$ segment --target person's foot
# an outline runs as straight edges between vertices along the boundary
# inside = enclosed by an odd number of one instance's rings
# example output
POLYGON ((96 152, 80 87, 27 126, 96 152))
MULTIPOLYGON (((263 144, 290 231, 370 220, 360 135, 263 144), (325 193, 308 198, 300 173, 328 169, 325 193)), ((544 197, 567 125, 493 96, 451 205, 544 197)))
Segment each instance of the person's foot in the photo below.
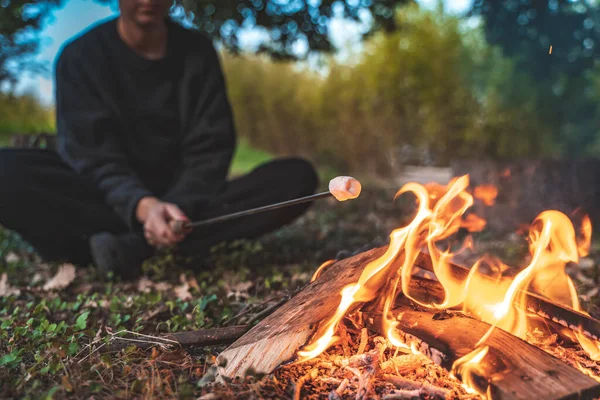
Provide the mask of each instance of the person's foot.
POLYGON ((132 280, 140 276, 143 261, 152 256, 154 252, 153 247, 149 246, 143 238, 137 234, 131 233, 117 235, 105 232, 92 235, 89 242, 92 259, 101 276, 106 277, 111 271, 115 277, 118 276, 125 280, 132 280))

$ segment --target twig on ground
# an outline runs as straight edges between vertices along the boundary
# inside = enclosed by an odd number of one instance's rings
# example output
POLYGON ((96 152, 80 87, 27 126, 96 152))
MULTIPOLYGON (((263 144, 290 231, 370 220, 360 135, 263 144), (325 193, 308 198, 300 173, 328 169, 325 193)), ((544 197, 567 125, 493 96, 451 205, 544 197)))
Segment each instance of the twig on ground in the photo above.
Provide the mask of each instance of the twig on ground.
POLYGON ((250 311, 250 310, 255 306, 249 303, 245 305, 240 312, 224 323, 225 327, 227 325, 229 325, 250 311))
POLYGON ((337 389, 334 390, 330 392, 329 396, 329 400, 341 400, 342 395, 346 389, 349 383, 349 379, 344 379, 340 384, 337 389))
POLYGON ((245 325, 239 326, 207 329, 194 331, 188 331, 172 333, 159 336, 147 335, 129 331, 122 331, 115 333, 111 333, 110 344, 104 350, 104 352, 113 352, 122 350, 133 344, 144 350, 148 349, 155 346, 159 346, 165 350, 169 346, 208 346, 232 343, 248 331, 249 326, 245 325), (127 333, 135 336, 139 336, 148 339, 139 339, 127 338, 116 336, 121 333, 127 333))
POLYGON ((246 324, 250 326, 255 322, 269 315, 281 306, 287 302, 290 298, 290 296, 286 296, 276 303, 268 307, 255 315, 246 322, 246 324))
POLYGON ((416 389, 412 390, 395 390, 388 394, 383 396, 383 400, 409 400, 415 398, 420 398, 423 393, 420 389, 416 389))
POLYGON ((307 380, 316 378, 318 375, 318 368, 314 367, 306 373, 306 374, 299 378, 296 384, 294 392, 294 400, 300 400, 300 396, 302 388, 302 387, 307 380))
POLYGON ((357 354, 361 354, 364 353, 366 347, 368 342, 368 330, 367 328, 363 328, 361 332, 361 339, 360 344, 358 349, 357 354))
POLYGON ((421 393, 418 394, 425 394, 437 396, 444 398, 449 391, 448 389, 447 389, 432 385, 426 382, 418 382, 414 381, 394 375, 384 374, 383 377, 384 380, 391 383, 395 386, 400 389, 409 390, 417 390, 421 393))
POLYGON ((344 357, 349 357, 350 355, 350 350, 348 342, 349 335, 346 327, 344 323, 343 322, 338 325, 338 332, 341 342, 344 357))
POLYGON ((384 373, 390 374, 401 375, 405 375, 416 370, 424 365, 432 363, 429 359, 424 356, 420 355, 412 354, 408 354, 390 358, 381 364, 381 368, 384 373))

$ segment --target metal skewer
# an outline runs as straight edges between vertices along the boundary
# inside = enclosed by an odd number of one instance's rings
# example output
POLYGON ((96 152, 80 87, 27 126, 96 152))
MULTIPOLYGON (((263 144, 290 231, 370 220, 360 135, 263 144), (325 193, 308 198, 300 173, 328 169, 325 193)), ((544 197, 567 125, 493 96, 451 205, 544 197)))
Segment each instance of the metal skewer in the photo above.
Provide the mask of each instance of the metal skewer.
POLYGON ((192 222, 177 220, 171 222, 173 232, 178 233, 188 232, 195 227, 204 226, 237 218, 286 207, 316 200, 330 196, 332 196, 331 192, 327 191, 295 199, 255 208, 233 213, 211 218, 204 220, 192 222))

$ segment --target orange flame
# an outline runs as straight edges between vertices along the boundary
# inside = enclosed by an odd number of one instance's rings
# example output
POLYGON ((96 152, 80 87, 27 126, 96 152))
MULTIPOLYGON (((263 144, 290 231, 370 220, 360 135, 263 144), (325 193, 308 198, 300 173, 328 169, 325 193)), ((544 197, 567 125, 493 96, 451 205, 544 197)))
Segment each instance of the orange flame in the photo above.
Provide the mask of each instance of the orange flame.
POLYGON ((498 194, 498 190, 496 186, 487 184, 488 185, 480 185, 474 188, 474 197, 480 200, 487 206, 492 206, 495 204, 495 200, 498 194))
POLYGON ((467 392, 471 394, 479 394, 486 397, 487 391, 487 384, 485 388, 477 382, 477 377, 481 376, 485 376, 485 371, 480 366, 480 365, 490 349, 487 345, 483 347, 480 347, 460 358, 453 363, 451 373, 453 376, 460 377, 467 392))
POLYGON ((578 249, 578 253, 580 257, 586 257, 589 253, 591 243, 592 229, 591 221, 588 215, 585 215, 581 223, 581 239, 577 241, 578 249))
MULTIPOLYGON (((565 271, 567 263, 577 263, 581 254, 588 254, 592 231, 589 218, 583 220, 581 238, 578 243, 572 223, 566 215, 558 211, 545 211, 538 215, 529 228, 531 262, 513 278, 501 275, 510 267, 490 257, 484 256, 472 266, 466 279, 456 277, 449 261, 458 253, 439 249, 440 242, 445 242, 465 224, 485 224, 474 217, 462 219, 465 213, 473 204, 473 196, 467 192, 469 177, 465 175, 451 180, 446 187, 435 184, 422 185, 415 183, 405 184, 394 198, 411 192, 417 199, 418 208, 413 220, 407 225, 390 233, 390 243, 384 255, 368 264, 356 282, 342 289, 340 302, 335 314, 319 328, 313 341, 297 353, 302 361, 316 357, 339 339, 335 335, 340 320, 358 304, 379 299, 383 314, 383 329, 391 343, 398 347, 410 349, 397 332, 399 316, 394 316, 391 310, 395 299, 400 291, 414 302, 428 308, 443 309, 460 306, 464 311, 490 324, 490 328, 478 343, 478 348, 467 358, 460 359, 455 366, 471 370, 487 354, 487 346, 483 346, 492 330, 499 327, 525 340, 529 322, 525 310, 525 291, 537 293, 563 305, 582 312, 573 282, 565 271), (409 291, 414 263, 422 248, 426 247, 431 258, 434 274, 444 289, 444 300, 440 303, 429 303, 414 297, 409 291), (481 267, 484 263, 494 271, 494 276, 484 274, 481 267)), ((576 333, 579 342, 592 359, 600 361, 600 344, 576 333)), ((474 191, 488 202, 496 197, 497 191, 481 190, 474 191)))
POLYGON ((486 220, 474 214, 470 214, 463 219, 461 226, 465 228, 470 232, 479 232, 483 230, 487 224, 486 220))
POLYGON ((329 261, 325 261, 315 272, 312 277, 310 281, 311 283, 315 281, 320 275, 323 271, 325 269, 329 266, 333 264, 336 261, 334 260, 327 260, 329 261))

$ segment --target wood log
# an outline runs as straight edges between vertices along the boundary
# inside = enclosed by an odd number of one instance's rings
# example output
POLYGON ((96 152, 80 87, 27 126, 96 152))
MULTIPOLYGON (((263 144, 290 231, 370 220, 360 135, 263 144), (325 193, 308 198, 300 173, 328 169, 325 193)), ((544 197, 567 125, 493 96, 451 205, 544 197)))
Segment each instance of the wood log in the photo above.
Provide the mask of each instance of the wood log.
MULTIPOLYGON (((509 399, 543 399, 594 398, 600 395, 600 383, 554 357, 516 337, 500 329, 495 329, 484 344, 490 348, 483 361, 481 373, 475 380, 481 385, 478 389, 488 393, 488 398, 509 399)), ((398 327, 398 333, 407 343, 415 346, 420 352, 450 371, 454 362, 477 348, 478 342, 486 333, 491 325, 460 314, 455 314, 447 318, 435 318, 431 312, 413 310, 410 306, 406 305, 393 311, 394 316, 402 312, 398 327)), ((368 320, 370 328, 382 334, 381 315, 368 320)))
MULTIPOLYGON (((600 321, 590 316, 554 302, 547 298, 531 292, 525 291, 526 306, 527 310, 532 312, 543 318, 559 324, 594 340, 600 340, 600 321)), ((433 272, 433 266, 426 249, 423 249, 415 261, 414 265, 422 269, 433 272)), ((469 268, 453 261, 450 265, 452 274, 459 280, 465 280, 469 272, 469 268)))
MULTIPOLYGON (((318 325, 333 315, 341 299, 340 292, 343 287, 356 281, 368 263, 383 255, 387 247, 382 247, 336 262, 325 269, 316 281, 309 284, 293 298, 222 352, 219 357, 220 371, 221 376, 229 378, 246 375, 247 370, 258 373, 268 373, 281 364, 292 359, 299 348, 306 344, 318 325)), ((552 316, 553 309, 563 317, 579 326, 579 318, 590 322, 590 326, 595 327, 598 321, 592 318, 557 305, 549 303, 545 299, 532 297, 535 301, 527 304, 535 307, 538 312, 546 310, 546 317, 552 316)), ((412 289, 419 290, 424 294, 439 299, 444 293, 439 286, 428 285, 420 287, 419 279, 413 277, 412 289)), ((428 254, 421 253, 415 265, 425 269, 433 270, 428 254)), ((466 277, 467 270, 459 266, 453 266, 453 271, 466 277)))
POLYGON ((247 325, 240 325, 236 326, 214 328, 199 330, 170 333, 157 336, 146 335, 142 337, 120 339, 120 337, 114 336, 109 345, 105 348, 100 349, 102 353, 109 352, 116 352, 124 349, 132 345, 134 345, 144 350, 160 345, 167 346, 172 345, 184 347, 199 346, 210 346, 230 344, 239 338, 251 328, 247 325))
POLYGON ((281 364, 293 358, 299 348, 306 344, 318 325, 333 315, 341 299, 340 292, 345 286, 356 281, 367 264, 381 256, 387 248, 378 248, 332 264, 323 271, 317 280, 309 284, 293 298, 280 308, 253 328, 219 355, 218 363, 225 366, 220 368, 220 376, 232 378, 238 376, 244 376, 247 372, 268 373, 281 364))

